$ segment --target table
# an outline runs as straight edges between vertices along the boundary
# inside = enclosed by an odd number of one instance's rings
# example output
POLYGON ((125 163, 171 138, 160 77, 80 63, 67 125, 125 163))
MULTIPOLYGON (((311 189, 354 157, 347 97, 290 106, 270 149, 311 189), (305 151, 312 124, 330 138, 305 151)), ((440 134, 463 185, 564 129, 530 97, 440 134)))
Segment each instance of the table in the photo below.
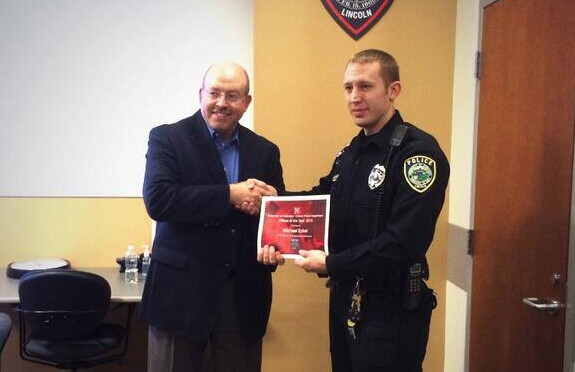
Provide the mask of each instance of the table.
MULTIPOLYGON (((111 288, 111 302, 137 303, 141 301, 144 285, 144 281, 140 274, 138 283, 126 283, 123 274, 119 272, 119 267, 97 268, 78 268, 72 267, 72 269, 94 273, 103 277, 107 280, 111 288)), ((15 304, 19 303, 19 299, 18 290, 19 280, 6 277, 6 268, 0 270, 0 303, 8 303, 15 304)))

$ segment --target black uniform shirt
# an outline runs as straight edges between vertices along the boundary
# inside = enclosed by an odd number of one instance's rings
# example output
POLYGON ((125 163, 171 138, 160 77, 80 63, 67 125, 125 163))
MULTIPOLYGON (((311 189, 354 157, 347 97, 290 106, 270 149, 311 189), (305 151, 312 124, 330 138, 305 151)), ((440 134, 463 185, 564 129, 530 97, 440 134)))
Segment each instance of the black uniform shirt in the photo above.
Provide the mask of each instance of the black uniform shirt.
POLYGON ((449 175, 449 165, 445 155, 434 138, 411 124, 404 122, 397 111, 380 132, 366 137, 362 130, 337 157, 330 173, 321 179, 319 185, 312 190, 316 194, 331 194, 331 220, 329 245, 330 253, 326 260, 329 275, 335 280, 343 280, 358 276, 380 278, 390 268, 407 267, 415 262, 423 263, 427 277, 427 266, 425 254, 433 238, 436 222, 442 207, 449 175), (401 124, 407 125, 408 129, 401 145, 392 149, 389 143, 395 128, 401 124), (382 169, 386 170, 385 180, 381 183, 382 169), (371 176, 371 188, 368 182, 371 176))

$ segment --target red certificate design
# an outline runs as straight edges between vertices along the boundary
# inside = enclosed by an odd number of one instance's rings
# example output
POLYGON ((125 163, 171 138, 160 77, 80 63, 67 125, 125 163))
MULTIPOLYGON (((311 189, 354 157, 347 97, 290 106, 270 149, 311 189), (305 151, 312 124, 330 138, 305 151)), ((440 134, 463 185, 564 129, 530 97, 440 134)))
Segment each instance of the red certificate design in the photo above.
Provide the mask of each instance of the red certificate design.
POLYGON ((258 248, 266 245, 273 246, 287 258, 297 258, 299 250, 324 250, 328 255, 328 236, 330 195, 315 195, 313 196, 291 196, 263 197, 260 215, 258 237, 258 248))

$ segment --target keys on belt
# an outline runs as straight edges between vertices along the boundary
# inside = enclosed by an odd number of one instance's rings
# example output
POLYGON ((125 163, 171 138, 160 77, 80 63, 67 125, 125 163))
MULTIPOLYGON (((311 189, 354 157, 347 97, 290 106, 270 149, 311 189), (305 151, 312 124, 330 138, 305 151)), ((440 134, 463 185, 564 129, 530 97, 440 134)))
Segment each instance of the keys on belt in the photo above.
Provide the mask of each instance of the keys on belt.
POLYGON ((355 326, 360 322, 361 318, 361 308, 362 294, 361 285, 362 279, 361 277, 357 277, 352 293, 350 307, 349 306, 348 318, 346 324, 348 332, 353 339, 356 340, 355 326))

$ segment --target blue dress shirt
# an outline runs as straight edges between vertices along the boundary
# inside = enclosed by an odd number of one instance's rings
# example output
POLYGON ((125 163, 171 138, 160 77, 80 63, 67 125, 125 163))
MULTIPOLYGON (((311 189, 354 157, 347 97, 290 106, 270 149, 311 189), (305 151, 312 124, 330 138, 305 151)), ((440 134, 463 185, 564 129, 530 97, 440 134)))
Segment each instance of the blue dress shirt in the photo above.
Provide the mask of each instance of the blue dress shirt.
POLYGON ((224 143, 220 135, 207 124, 206 125, 218 151, 229 184, 237 183, 239 179, 239 137, 237 127, 228 143, 224 143))

